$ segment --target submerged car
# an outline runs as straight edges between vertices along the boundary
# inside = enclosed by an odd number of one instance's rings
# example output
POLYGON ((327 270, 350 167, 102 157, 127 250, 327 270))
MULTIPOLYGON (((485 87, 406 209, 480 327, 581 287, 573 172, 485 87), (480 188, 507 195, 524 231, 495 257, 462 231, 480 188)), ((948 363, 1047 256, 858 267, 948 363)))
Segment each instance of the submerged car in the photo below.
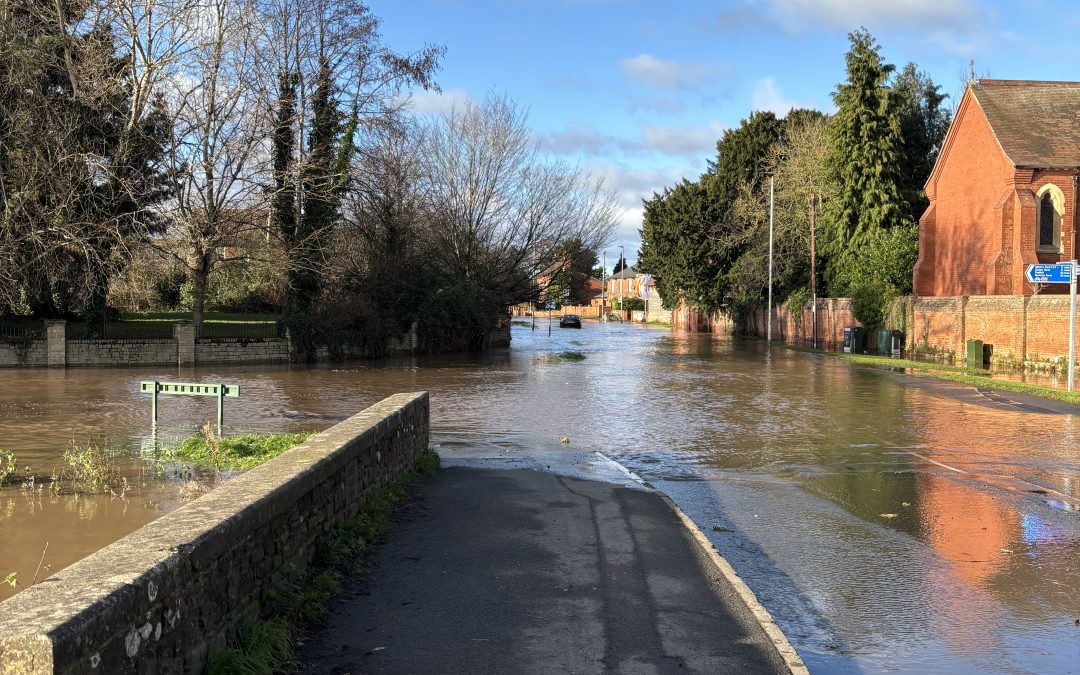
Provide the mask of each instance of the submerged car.
POLYGON ((568 314, 560 317, 559 326, 562 328, 581 328, 581 318, 577 315, 568 314))

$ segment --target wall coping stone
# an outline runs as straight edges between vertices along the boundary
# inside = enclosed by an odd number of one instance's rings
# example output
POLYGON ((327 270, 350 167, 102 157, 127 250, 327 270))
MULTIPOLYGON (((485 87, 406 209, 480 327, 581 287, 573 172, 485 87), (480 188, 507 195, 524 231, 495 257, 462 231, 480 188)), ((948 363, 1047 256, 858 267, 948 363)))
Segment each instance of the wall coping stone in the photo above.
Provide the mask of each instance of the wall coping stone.
MULTIPOLYGON (((1 603, 0 608, 0 673, 144 672, 148 668, 171 672, 200 670, 210 646, 223 644, 224 635, 201 623, 184 605, 190 592, 213 594, 228 582, 223 578, 198 577, 220 559, 259 555, 260 542, 253 541, 253 532, 286 514, 301 519, 325 514, 321 533, 312 533, 312 541, 331 529, 337 514, 291 513, 302 499, 344 486, 337 475, 366 449, 393 440, 394 431, 404 426, 412 462, 427 445, 429 414, 427 392, 395 394, 319 434, 277 458, 244 473, 1 603), (160 654, 197 654, 168 665, 160 654), (176 583, 175 577, 186 570, 195 578, 187 579, 186 587, 176 583), (412 417, 422 422, 413 430, 405 425, 412 417), (188 644, 193 636, 207 644, 188 644), (139 644, 149 645, 143 659, 139 644), (102 645, 94 640, 107 635, 102 645)), ((246 574, 241 577, 257 600, 275 581, 246 574)), ((382 447, 375 451, 379 477, 371 483, 395 479, 382 447)), ((345 497, 357 502, 370 495, 353 493, 345 497)))

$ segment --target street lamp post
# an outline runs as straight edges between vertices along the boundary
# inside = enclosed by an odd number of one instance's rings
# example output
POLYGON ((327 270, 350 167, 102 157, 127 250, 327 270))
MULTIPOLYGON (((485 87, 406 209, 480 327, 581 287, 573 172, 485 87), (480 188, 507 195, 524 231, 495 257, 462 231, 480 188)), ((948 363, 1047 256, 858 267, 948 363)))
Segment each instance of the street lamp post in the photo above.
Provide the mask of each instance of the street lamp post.
POLYGON ((620 250, 620 261, 623 266, 624 267, 620 270, 619 289, 620 323, 623 319, 622 313, 625 309, 625 303, 623 297, 623 283, 624 281, 626 265, 624 253, 624 246, 619 246, 620 250))
POLYGON ((767 314, 766 318, 767 324, 767 344, 771 349, 772 323, 772 300, 773 278, 773 247, 774 215, 775 171, 769 171, 770 185, 769 228, 768 271, 767 314))
POLYGON ((815 241, 816 219, 816 206, 817 204, 816 195, 811 194, 809 199, 810 203, 810 258, 812 297, 812 330, 813 348, 818 349, 817 316, 816 273, 815 265, 816 259, 815 241))
POLYGON ((607 320, 606 305, 606 249, 603 253, 603 259, 601 280, 602 282, 601 307, 600 309, 601 313, 600 321, 604 322, 607 320))

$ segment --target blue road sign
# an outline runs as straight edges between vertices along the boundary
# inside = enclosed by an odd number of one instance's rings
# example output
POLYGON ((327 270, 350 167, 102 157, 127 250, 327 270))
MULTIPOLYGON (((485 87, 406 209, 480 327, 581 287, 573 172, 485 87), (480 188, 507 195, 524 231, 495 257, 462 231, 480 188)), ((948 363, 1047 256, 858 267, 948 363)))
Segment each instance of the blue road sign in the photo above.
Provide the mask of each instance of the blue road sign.
POLYGON ((1028 266, 1025 272, 1026 279, 1032 283, 1042 283, 1047 284, 1062 283, 1066 284, 1071 283, 1073 270, 1073 262, 1063 262, 1055 264, 1033 264, 1028 266))

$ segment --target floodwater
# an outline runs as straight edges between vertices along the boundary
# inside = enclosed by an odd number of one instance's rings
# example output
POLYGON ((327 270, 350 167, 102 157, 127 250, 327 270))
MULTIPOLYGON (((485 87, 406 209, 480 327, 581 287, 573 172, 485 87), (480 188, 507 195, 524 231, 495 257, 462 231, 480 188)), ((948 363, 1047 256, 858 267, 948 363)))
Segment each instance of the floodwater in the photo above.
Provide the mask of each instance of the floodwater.
MULTIPOLYGON (((977 395, 961 385, 935 384, 815 355, 766 348, 760 341, 702 335, 673 335, 669 330, 630 325, 586 323, 582 330, 553 328, 540 321, 537 331, 515 325, 512 348, 480 356, 420 358, 337 366, 204 367, 194 370, 0 370, 0 447, 48 475, 69 443, 104 442, 126 451, 129 488, 123 495, 75 496, 13 486, 0 489, 0 580, 10 570, 28 584, 43 557, 41 578, 181 504, 177 481, 154 475, 148 398, 135 392, 141 379, 239 383, 242 398, 225 400, 226 432, 322 429, 394 392, 428 390, 432 396, 432 441, 445 456, 469 447, 510 454, 563 448, 602 451, 668 494, 696 521, 757 594, 814 672, 1080 672, 1080 489, 1080 417, 1042 412, 977 395)), ((191 434, 214 415, 214 400, 162 396, 160 438, 191 434)))

